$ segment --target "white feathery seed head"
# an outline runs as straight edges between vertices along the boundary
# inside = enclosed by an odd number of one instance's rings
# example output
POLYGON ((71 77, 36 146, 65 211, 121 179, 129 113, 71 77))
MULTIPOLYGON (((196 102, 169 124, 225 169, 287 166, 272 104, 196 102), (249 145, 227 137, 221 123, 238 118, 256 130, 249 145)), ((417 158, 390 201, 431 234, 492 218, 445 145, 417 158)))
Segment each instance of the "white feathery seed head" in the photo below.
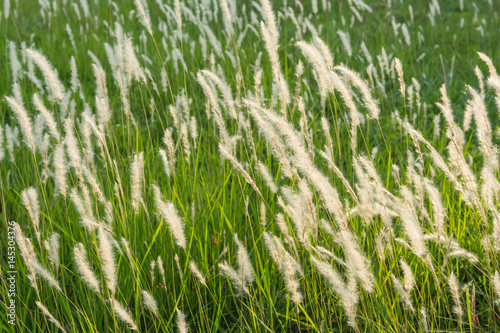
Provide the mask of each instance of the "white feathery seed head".
POLYGON ((82 243, 78 243, 74 248, 74 257, 77 268, 83 280, 95 293, 100 293, 100 285, 99 281, 91 267, 91 265, 88 261, 86 251, 82 243))
POLYGON ((51 322, 55 324, 57 328, 61 330, 62 332, 66 333, 66 331, 59 321, 56 319, 44 305, 38 301, 35 302, 38 307, 49 320, 51 322))
POLYGON ((6 96, 5 98, 11 109, 15 114, 17 118, 23 134, 25 142, 31 149, 34 154, 35 152, 35 144, 32 124, 27 112, 23 105, 18 102, 15 98, 6 96))
POLYGON ((189 329, 185 316, 183 312, 177 308, 176 311, 177 315, 176 318, 176 322, 177 328, 179 333, 187 333, 189 329))
POLYGON ((26 52, 29 58, 39 67, 43 74, 45 79, 46 84, 53 97, 57 99, 62 102, 64 102, 65 89, 58 77, 56 72, 50 63, 43 55, 36 51, 32 49, 26 49, 26 52))
POLYGON ((158 214, 168 223, 173 236, 177 245, 185 250, 186 242, 186 238, 184 234, 184 227, 182 221, 177 212, 172 202, 165 203, 162 198, 162 194, 158 186, 152 184, 158 214))
POLYGON ((142 189, 144 174, 144 155, 142 151, 138 154, 134 154, 134 158, 131 165, 131 189, 132 205, 135 213, 137 214, 139 210, 142 199, 142 189))
POLYGON ((158 308, 157 303, 153 296, 147 291, 146 290, 142 290, 141 292, 143 300, 143 302, 146 308, 152 312, 155 316, 158 316, 158 308))
POLYGON ((108 233, 103 227, 100 227, 98 232, 99 246, 99 251, 101 260, 102 268, 106 281, 107 288, 110 290, 112 296, 114 297, 116 290, 117 281, 115 257, 114 258, 113 246, 109 237, 111 237, 108 233))
POLYGON ((110 301, 113 310, 119 319, 128 324, 130 329, 135 331, 139 330, 128 310, 123 306, 116 300, 113 298, 111 298, 110 301))
POLYGON ((194 261, 190 261, 189 266, 189 268, 194 276, 198 279, 198 281, 206 287, 208 287, 206 283, 206 281, 204 277, 199 269, 197 265, 194 261))

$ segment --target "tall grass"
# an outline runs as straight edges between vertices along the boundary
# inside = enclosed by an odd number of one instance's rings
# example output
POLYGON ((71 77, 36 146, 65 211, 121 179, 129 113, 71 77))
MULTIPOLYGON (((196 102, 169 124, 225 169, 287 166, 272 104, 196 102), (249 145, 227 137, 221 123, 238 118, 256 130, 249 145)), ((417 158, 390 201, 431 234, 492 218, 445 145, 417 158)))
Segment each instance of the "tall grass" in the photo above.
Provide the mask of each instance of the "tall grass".
POLYGON ((350 1, 251 1, 219 0, 52 1, 5 0, 0 8, 0 46, 2 50, 0 121, 0 187, 2 220, 1 301, 6 308, 11 303, 8 230, 15 234, 16 318, 13 326, 3 314, 0 331, 125 332, 205 331, 486 332, 500 330, 500 260, 500 180, 497 121, 500 104, 500 78, 497 73, 498 4, 493 0, 472 2, 350 1))

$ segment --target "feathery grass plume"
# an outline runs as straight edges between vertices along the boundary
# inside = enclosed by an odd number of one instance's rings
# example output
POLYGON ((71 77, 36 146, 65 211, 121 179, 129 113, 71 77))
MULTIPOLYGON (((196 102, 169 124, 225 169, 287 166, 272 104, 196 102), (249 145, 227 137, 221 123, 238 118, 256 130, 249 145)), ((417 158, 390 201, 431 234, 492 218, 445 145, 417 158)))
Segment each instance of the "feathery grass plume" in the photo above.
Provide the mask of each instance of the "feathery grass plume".
POLYGON ((220 5, 221 7, 224 20, 223 20, 225 28, 229 36, 232 32, 232 30, 231 15, 228 6, 227 0, 220 0, 220 5))
POLYGON ((477 130, 476 131, 478 139, 480 143, 480 149, 487 155, 491 154, 493 150, 492 137, 491 139, 492 132, 492 128, 488 117, 484 100, 483 96, 470 86, 467 86, 467 90, 471 95, 473 99, 469 102, 472 107, 474 118, 476 125, 477 130))
POLYGON ((180 4, 179 0, 174 0, 175 16, 178 30, 179 30, 180 33, 182 30, 182 18, 180 4))
POLYGON ((87 285, 95 292, 99 294, 100 292, 100 285, 99 281, 91 267, 90 263, 88 262, 87 257, 86 251, 82 243, 78 243, 74 248, 74 257, 77 268, 82 278, 87 285))
POLYGON ((176 321, 177 328, 179 333, 187 333, 189 329, 189 327, 186 321, 186 320, 185 316, 183 312, 177 308, 176 309, 176 314, 177 312, 176 321))
POLYGON ((317 36, 315 36, 313 41, 316 48, 320 51, 327 66, 330 71, 333 70, 334 66, 333 57, 330 51, 330 50, 324 41, 317 36))
MULTIPOLYGON (((70 60, 71 72, 71 86, 73 93, 76 93, 76 91, 79 85, 78 74, 76 62, 76 61, 73 55, 70 60)), ((69 26, 68 24, 67 27, 69 30, 69 26)), ((67 31, 69 32, 72 30, 70 30, 67 31)), ((73 41, 72 41, 73 43, 75 42, 73 41)), ((75 50, 76 52, 76 47, 75 50)))
POLYGON ((432 203, 433 215, 434 228, 438 234, 445 234, 445 226, 446 212, 443 205, 441 194, 437 188, 433 185, 432 181, 428 179, 424 179, 424 184, 431 203, 432 203))
MULTIPOLYGON (((153 36, 153 32, 152 32, 150 20, 146 14, 145 10, 140 0, 134 0, 134 3, 138 10, 141 17, 141 22, 144 26, 150 35, 153 36)), ((179 0, 175 0, 177 1, 179 0)))
POLYGON ((38 275, 44 280, 52 287, 61 292, 62 292, 58 282, 52 274, 37 260, 35 252, 31 242, 27 241, 30 252, 31 259, 33 271, 35 275, 38 275))
POLYGON ((270 255, 278 266, 278 268, 282 274, 290 299, 297 305, 302 302, 303 297, 300 291, 300 285, 296 277, 298 275, 302 276, 303 274, 299 264, 297 263, 285 249, 280 239, 275 236, 271 236, 268 232, 264 232, 264 240, 270 255))
POLYGON ((198 268, 196 263, 194 261, 190 261, 189 266, 189 268, 194 276, 198 279, 198 281, 206 287, 208 288, 206 281, 201 272, 198 268))
MULTIPOLYGON (((15 42, 11 41, 9 41, 9 60, 11 65, 11 69, 13 78, 13 82, 18 82, 19 80, 22 76, 23 75, 22 70, 22 66, 20 62, 19 61, 17 54, 17 50, 15 42)), ((9 0, 4 0, 4 14, 8 16, 8 10, 6 4, 8 4, 9 0)))
POLYGON ((261 0, 262 11, 267 29, 271 38, 270 41, 273 43, 271 44, 277 47, 279 40, 279 33, 277 28, 275 15, 274 15, 271 4, 269 0, 261 0))
POLYGON ((135 331, 139 330, 128 310, 124 307, 116 300, 114 298, 110 298, 110 302, 114 311, 119 319, 128 324, 130 329, 135 331))
POLYGON ((259 128, 265 131, 276 131, 286 138, 285 142, 294 155, 292 159, 301 172, 303 173, 319 193, 327 210, 335 216, 336 220, 340 222, 341 227, 345 227, 346 219, 343 206, 337 191, 330 183, 325 175, 318 170, 312 161, 309 155, 304 148, 305 146, 298 134, 291 124, 287 122, 284 118, 272 112, 266 111, 255 103, 245 100, 250 109, 250 113, 256 120, 263 119, 263 121, 257 121, 259 128), (272 125, 266 128, 266 122, 272 125))
POLYGON ((163 264, 163 260, 162 260, 161 256, 158 256, 157 261, 158 269, 162 278, 163 285, 166 285, 165 272, 163 264))
POLYGON ((238 238, 236 233, 233 238, 238 246, 237 257, 238 266, 240 274, 246 284, 250 284, 254 281, 255 277, 253 271, 252 265, 250 261, 249 255, 246 249, 243 244, 238 238))
POLYGON ((157 303, 153 296, 148 292, 146 290, 142 290, 141 292, 143 300, 143 302, 146 308, 152 312, 155 316, 158 316, 158 308, 157 303))
POLYGON ((32 259, 32 255, 33 250, 31 244, 24 236, 20 227, 18 223, 14 223, 14 230, 17 244, 25 263, 26 267, 28 271, 28 277, 30 284, 35 290, 37 294, 40 292, 36 283, 36 275, 34 267, 34 263, 33 261, 37 259, 32 259))
POLYGON ((280 68, 278 52, 279 42, 279 33, 277 29, 275 17, 269 0, 261 0, 262 12, 265 20, 265 24, 261 20, 260 26, 266 49, 270 58, 272 65, 273 80, 279 88, 281 104, 282 104, 282 111, 285 116, 286 114, 286 107, 290 102, 290 93, 286 82, 280 68))
POLYGON ((166 129, 164 133, 163 142, 167 150, 169 164, 170 166, 171 174, 174 174, 175 170, 175 153, 174 142, 172 138, 172 133, 171 129, 166 129))
POLYGON ((87 228, 91 231, 94 229, 97 224, 94 220, 93 217, 92 211, 85 207, 85 205, 84 201, 78 192, 77 188, 73 188, 70 194, 70 198, 74 205, 80 216, 81 222, 83 226, 87 228))
POLYGON ((449 275, 448 282, 449 289, 453 299, 454 305, 453 309, 452 310, 457 316, 460 324, 461 326, 463 314, 462 306, 460 300, 460 294, 458 282, 457 278, 453 272, 449 275))
POLYGON ((397 71, 399 83, 400 85, 400 91, 403 98, 404 100, 405 96, 406 88, 405 84, 404 79, 403 69, 401 61, 397 58, 394 58, 396 71, 397 71))
POLYGON ((427 315, 426 311, 424 307, 422 307, 420 311, 423 325, 425 333, 428 333, 429 331, 427 320, 427 315))
POLYGON ((165 203, 162 199, 162 194, 158 186, 152 185, 154 193, 155 201, 158 214, 169 224, 171 232, 174 238, 177 245, 185 250, 186 243, 186 239, 184 233, 184 227, 181 218, 179 217, 174 205, 172 202, 165 203))
POLYGON ((55 318, 43 304, 38 301, 35 301, 36 305, 40 308, 45 316, 49 319, 49 321, 56 325, 56 327, 62 331, 62 332, 66 333, 66 331, 59 321, 55 318))
POLYGON ((224 263, 219 263, 218 266, 221 271, 222 275, 226 276, 231 282, 237 291, 238 295, 240 295, 244 293, 248 295, 250 295, 249 289, 248 289, 246 285, 245 280, 241 274, 241 273, 232 268, 227 262, 222 262, 224 263))
POLYGON ((369 262, 365 255, 363 254, 357 241, 357 236, 348 231, 341 231, 338 235, 342 245, 346 260, 346 264, 349 276, 355 277, 360 283, 363 288, 368 292, 372 292, 374 287, 374 277, 372 271, 371 273, 369 262))
POLYGON ((15 113, 24 136, 25 143, 29 146, 34 154, 35 152, 35 144, 33 132, 33 128, 28 114, 23 105, 18 103, 15 98, 6 96, 6 100, 10 107, 13 112, 15 113))
POLYGON ((109 238, 110 237, 103 227, 99 227, 98 237, 99 241, 99 252, 101 260, 102 270, 106 279, 106 286, 110 291, 113 298, 116 291, 117 278, 116 273, 116 266, 112 243, 109 238))
POLYGON ((92 64, 94 74, 96 81, 96 107, 98 115, 99 124, 105 127, 109 121, 111 116, 111 112, 109 107, 109 103, 107 90, 106 85, 106 75, 103 69, 98 65, 92 64))
POLYGON ((183 281, 183 273, 181 267, 180 268, 180 263, 178 254, 175 254, 174 256, 174 260, 178 270, 180 277, 181 281, 183 281))
POLYGON ((32 49, 26 49, 26 52, 29 58, 39 67, 43 74, 47 86, 52 96, 62 102, 64 102, 65 89, 58 77, 56 72, 50 63, 43 55, 36 51, 32 49))
POLYGON ((412 303, 411 300, 409 292, 404 288, 399 280, 392 274, 390 275, 393 281, 394 286, 397 292, 399 292, 400 296, 404 303, 407 308, 413 312, 414 312, 414 308, 412 303))
POLYGON ((159 152, 160 158, 161 158, 165 173, 167 176, 168 178, 170 175, 170 165, 168 157, 167 159, 167 154, 165 150, 160 148, 158 152, 159 152))
POLYGON ((413 195, 407 187, 403 186, 401 188, 401 192, 404 197, 404 201, 397 203, 394 208, 398 214, 402 222, 405 233, 409 240, 411 244, 411 249, 419 258, 423 258, 427 251, 425 244, 425 240, 423 236, 422 229, 419 223, 419 221, 412 203, 414 199, 413 195))
POLYGON ((440 109, 442 111, 443 115, 446 120, 448 127, 451 131, 451 138, 458 147, 459 150, 463 150, 464 140, 463 133, 454 121, 452 112, 451 103, 448 97, 445 84, 443 84, 440 89, 441 94, 443 103, 435 103, 440 109))
POLYGON ((256 192, 262 197, 262 195, 260 191, 250 175, 236 159, 230 152, 228 148, 224 147, 222 143, 219 143, 219 149, 222 155, 229 160, 234 167, 236 169, 239 171, 247 183, 249 183, 256 192))
POLYGON ((350 69, 345 66, 341 65, 334 68, 339 71, 347 78, 351 81, 353 85, 357 87, 360 91, 362 95, 363 101, 365 105, 370 112, 371 119, 378 119, 380 111, 377 101, 373 98, 369 87, 366 81, 362 79, 360 75, 356 72, 350 69))
POLYGON ((328 120, 324 117, 322 117, 321 120, 322 128, 325 135, 326 140, 327 144, 325 147, 325 152, 326 150, 328 160, 332 161, 332 165, 333 163, 334 157, 334 153, 333 144, 330 133, 328 120))
POLYGON ((228 84, 221 79, 214 73, 208 70, 201 70, 200 72, 208 78, 214 83, 218 86, 222 93, 225 103, 226 107, 228 108, 229 114, 233 119, 237 120, 238 117, 234 100, 232 96, 231 88, 228 85, 228 84))
POLYGON ((341 30, 338 30, 337 33, 349 57, 352 57, 352 51, 349 34, 341 30))
POLYGON ((188 124, 185 122, 181 123, 180 134, 182 140, 183 148, 186 160, 189 166, 190 162, 191 150, 190 140, 189 142, 188 124))
POLYGON ((206 81, 204 77, 201 72, 198 72, 197 77, 198 82, 201 86, 207 98, 208 103, 209 103, 214 114, 214 119, 216 123, 219 130, 219 134, 222 136, 222 140, 226 146, 231 146, 231 141, 224 122, 218 101, 217 102, 217 97, 215 93, 211 87, 206 81))
POLYGON ((59 238, 60 238, 59 234, 54 232, 47 241, 44 241, 44 245, 47 251, 48 251, 48 255, 50 264, 57 275, 59 267, 60 262, 59 261, 59 253, 60 245, 59 238))
POLYGON ((60 134, 57 128, 57 124, 52 114, 51 113, 45 106, 37 93, 36 92, 33 96, 33 103, 35 107, 40 113, 43 117, 53 137, 58 141, 60 141, 60 134))
POLYGON ((65 137, 65 141, 67 149, 67 152, 71 160, 73 168, 75 168, 77 172, 78 176, 82 183, 83 183, 82 169, 81 164, 81 159, 78 141, 75 137, 74 126, 73 119, 67 118, 64 125, 66 135, 65 137))
POLYGON ((498 76, 496 69, 491 59, 485 54, 481 52, 477 52, 478 54, 478 55, 483 62, 485 62, 490 72, 490 77, 494 77, 498 76))
POLYGON ((471 206, 472 204, 470 200, 473 196, 467 188, 464 188, 455 173, 450 169, 448 165, 443 158, 437 151, 423 136, 420 132, 416 130, 407 122, 403 125, 408 132, 417 147, 418 145, 418 141, 424 143, 431 152, 431 157, 433 161, 453 183, 456 190, 462 193, 462 198, 467 205, 471 206))
POLYGON ((339 296, 342 302, 342 305, 347 315, 348 323, 352 328, 357 329, 356 316, 356 311, 355 307, 358 302, 359 297, 354 284, 344 282, 340 274, 329 264, 318 259, 311 255, 310 260, 319 272, 327 281, 330 285, 333 292, 339 296))
POLYGON ((142 151, 138 154, 134 154, 134 159, 131 165, 131 191, 132 205, 134 209, 135 214, 137 214, 140 207, 140 204, 142 200, 142 189, 144 173, 144 155, 142 151))
POLYGON ((257 163, 258 169, 266 184, 273 193, 277 193, 278 188, 273 179, 267 167, 262 162, 258 161, 257 163))
POLYGON ((403 272, 404 278, 404 286, 405 290, 409 293, 411 292, 415 285, 415 280, 411 269, 409 265, 405 262, 403 258, 401 258, 400 261, 401 268, 403 272))
POLYGON ((29 215, 35 230, 36 236, 40 245, 40 234, 39 230, 40 216, 38 199, 38 195, 36 190, 32 187, 26 189, 21 192, 22 201, 29 215))
POLYGON ((493 289, 494 290, 498 300, 494 301, 498 304, 500 304, 500 275, 498 271, 495 271, 495 274, 491 277, 492 281, 493 289))
POLYGON ((260 205, 260 214, 261 224, 263 228, 265 228, 267 224, 266 215, 266 206, 264 202, 262 201, 260 205))
POLYGON ((151 260, 150 265, 151 282, 152 285, 154 285, 155 276, 155 272, 156 262, 153 258, 153 260, 151 260))

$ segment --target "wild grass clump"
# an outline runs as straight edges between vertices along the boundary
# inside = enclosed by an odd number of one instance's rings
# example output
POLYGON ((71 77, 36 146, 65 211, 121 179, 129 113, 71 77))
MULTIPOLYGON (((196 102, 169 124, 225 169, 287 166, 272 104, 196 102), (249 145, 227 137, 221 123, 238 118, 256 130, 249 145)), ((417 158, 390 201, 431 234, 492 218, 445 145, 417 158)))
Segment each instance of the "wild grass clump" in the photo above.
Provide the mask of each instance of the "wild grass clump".
MULTIPOLYGON (((231 331, 350 332, 421 331, 486 332, 500 330, 500 180, 498 114, 500 110, 500 79, 495 46, 499 38, 497 7, 492 1, 464 2, 357 1, 194 1, 136 0, 132 2, 5 0, 0 8, 0 42, 5 58, 0 69, 3 101, 0 105, 0 192, 4 231, 15 237, 15 267, 1 261, 2 300, 11 304, 9 275, 16 271, 15 325, 2 323, 0 331, 55 331, 70 332, 135 331, 148 332, 231 331)), ((5 238, 0 246, 7 253, 12 251, 5 238)))

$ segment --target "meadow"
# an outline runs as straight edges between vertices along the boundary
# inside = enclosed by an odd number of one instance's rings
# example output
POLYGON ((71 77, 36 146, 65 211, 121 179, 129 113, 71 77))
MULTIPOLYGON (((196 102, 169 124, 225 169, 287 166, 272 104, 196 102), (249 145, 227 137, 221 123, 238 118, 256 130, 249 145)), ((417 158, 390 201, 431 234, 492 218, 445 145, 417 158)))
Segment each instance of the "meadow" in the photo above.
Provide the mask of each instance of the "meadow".
POLYGON ((499 2, 495 0, 462 1, 358 0, 133 0, 2 0, 0 7, 0 189, 1 210, 0 271, 0 332, 500 332, 500 201, 499 126, 500 105, 499 2))

